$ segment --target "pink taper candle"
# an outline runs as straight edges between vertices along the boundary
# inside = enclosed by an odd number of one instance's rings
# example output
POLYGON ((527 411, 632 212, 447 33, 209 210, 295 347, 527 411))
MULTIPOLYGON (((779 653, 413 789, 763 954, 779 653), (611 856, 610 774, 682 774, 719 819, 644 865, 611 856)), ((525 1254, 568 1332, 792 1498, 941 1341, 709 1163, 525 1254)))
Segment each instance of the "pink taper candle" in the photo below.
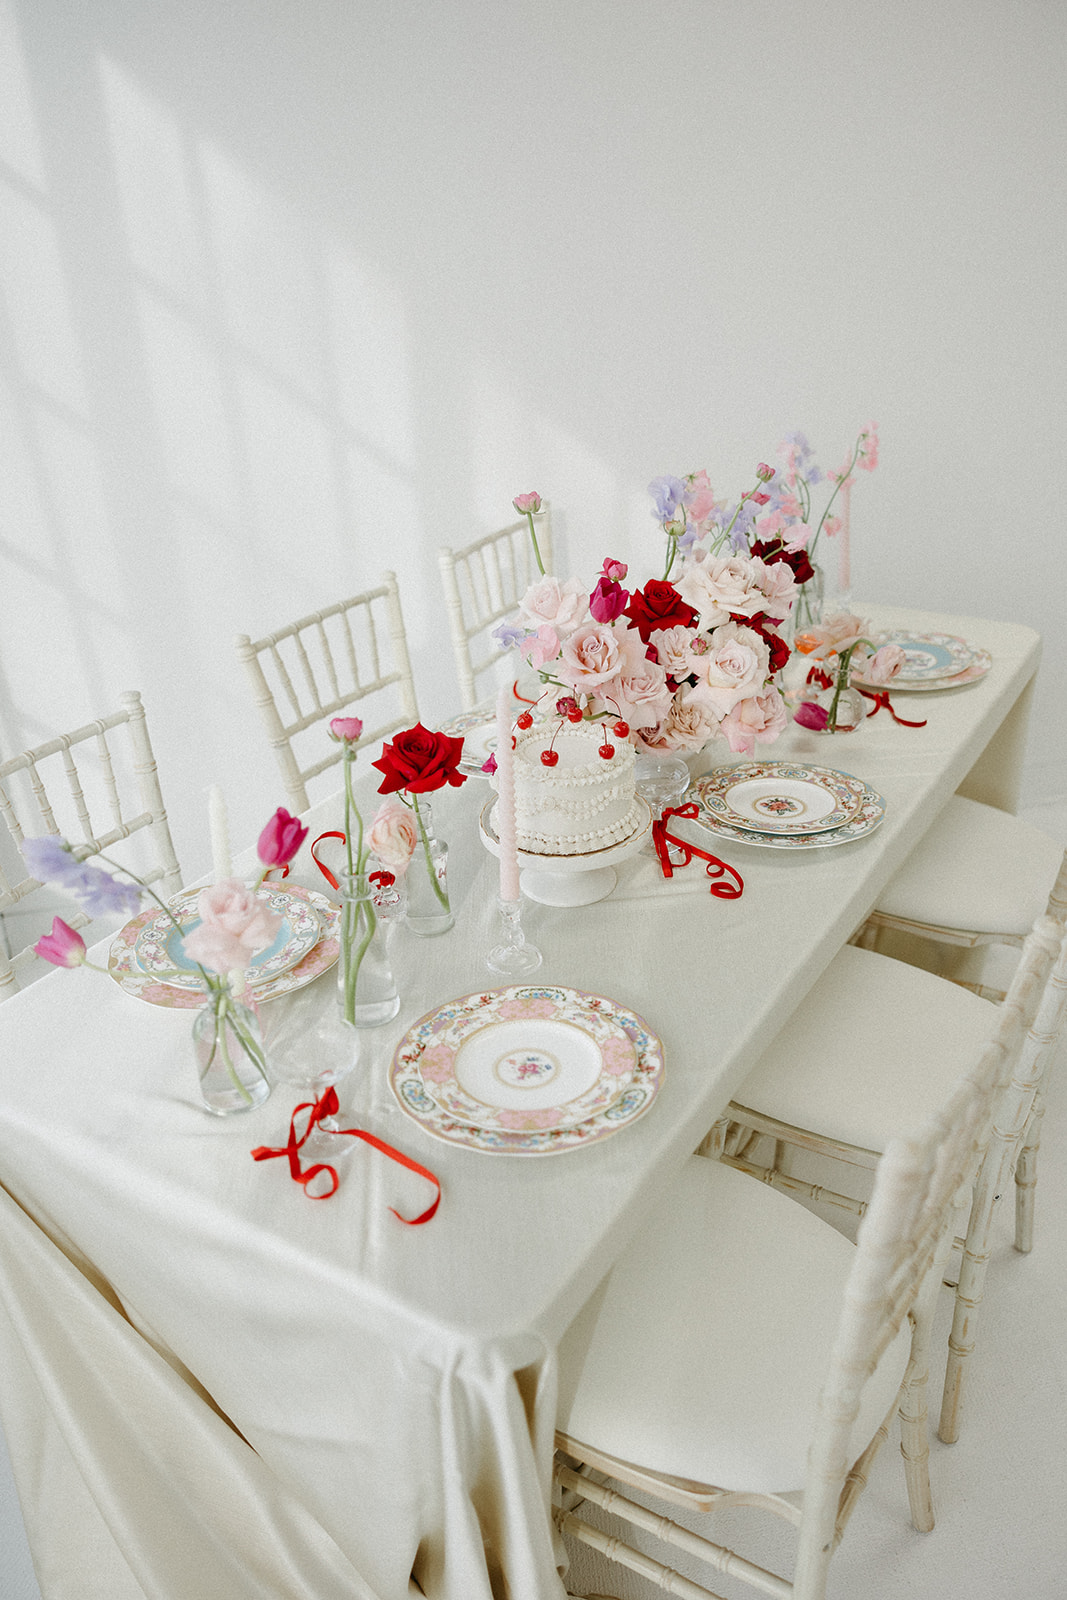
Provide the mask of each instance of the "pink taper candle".
POLYGON ((840 593, 847 596, 851 588, 850 550, 850 523, 851 479, 847 479, 842 489, 843 506, 842 511, 842 524, 839 536, 839 572, 838 585, 840 593))
POLYGON ((499 841, 500 897, 505 902, 519 901, 520 896, 519 873, 516 840, 514 774, 511 723, 511 688, 503 687, 498 695, 496 724, 497 736, 495 753, 498 802, 496 809, 496 829, 499 841))

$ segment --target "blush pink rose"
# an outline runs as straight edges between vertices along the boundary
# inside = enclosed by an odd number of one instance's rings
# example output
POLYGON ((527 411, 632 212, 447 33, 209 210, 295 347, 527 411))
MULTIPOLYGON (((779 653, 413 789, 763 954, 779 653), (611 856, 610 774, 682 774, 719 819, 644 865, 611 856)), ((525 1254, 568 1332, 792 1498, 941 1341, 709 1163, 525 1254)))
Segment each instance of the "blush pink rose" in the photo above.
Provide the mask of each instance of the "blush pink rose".
POLYGON ((709 707, 692 698, 690 692, 679 692, 673 701, 664 720, 656 728, 640 730, 638 737, 647 748, 660 751, 697 752, 718 733, 718 719, 713 716, 709 707))
POLYGON ((587 597, 573 579, 562 584, 553 576, 545 576, 530 586, 519 605, 519 619, 528 629, 537 630, 544 626, 550 627, 562 637, 573 631, 588 616, 587 597))
POLYGON ((610 686, 604 686, 599 692, 599 697, 635 729, 657 725, 667 712, 672 696, 665 669, 643 656, 636 664, 623 670, 610 686))
POLYGON ((762 691, 768 675, 769 651, 767 644, 755 631, 732 622, 714 630, 710 637, 708 654, 695 659, 699 674, 691 692, 691 698, 702 701, 718 721, 726 716, 738 702, 762 691))
POLYGON ((405 873, 418 843, 418 829, 412 812, 396 799, 387 799, 376 812, 367 834, 367 845, 380 863, 399 876, 405 873))
POLYGON ((888 685, 906 663, 906 655, 899 645, 887 644, 879 648, 873 655, 857 659, 858 651, 852 658, 853 668, 864 681, 879 686, 888 685))
POLYGON ((597 693, 600 686, 617 676, 624 664, 621 635, 611 625, 590 623, 578 628, 562 645, 556 676, 567 686, 580 693, 597 693))
POLYGON ((839 653, 858 642, 869 630, 869 625, 856 614, 840 613, 796 636, 794 643, 799 652, 820 659, 839 653))
POLYGON ((200 892, 198 903, 201 925, 183 938, 183 948, 190 958, 218 973, 246 969, 255 953, 268 947, 274 941, 283 920, 238 879, 224 879, 200 892))
POLYGON ((686 565, 676 587, 683 599, 698 612, 699 627, 708 628, 727 622, 732 615, 751 616, 765 609, 764 598, 755 581, 755 560, 747 556, 698 557, 686 565))
POLYGON ((656 651, 659 663, 672 677, 679 678, 686 676, 693 670, 690 657, 691 647, 696 635, 695 629, 675 625, 669 628, 654 630, 649 635, 649 641, 656 651))
POLYGON ((796 591, 796 585, 792 570, 784 560, 768 563, 752 557, 756 589, 765 601, 761 608, 769 617, 784 621, 791 609, 796 591))
POLYGON ((786 707, 777 689, 772 684, 762 693, 738 702, 722 720, 719 730, 735 753, 752 754, 756 743, 772 743, 784 730, 787 724, 786 707))

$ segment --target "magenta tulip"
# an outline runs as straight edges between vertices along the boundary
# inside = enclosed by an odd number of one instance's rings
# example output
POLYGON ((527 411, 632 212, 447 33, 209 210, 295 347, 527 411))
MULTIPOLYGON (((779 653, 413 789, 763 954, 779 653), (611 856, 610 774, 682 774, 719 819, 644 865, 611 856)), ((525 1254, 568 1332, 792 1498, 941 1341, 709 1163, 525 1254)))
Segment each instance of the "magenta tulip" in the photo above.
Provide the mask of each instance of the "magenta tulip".
POLYGON ((283 808, 279 808, 262 831, 257 844, 258 859, 269 868, 284 866, 291 862, 301 847, 308 833, 308 827, 283 808))
POLYGON ((55 917, 51 932, 41 937, 33 947, 35 953, 41 958, 59 967, 72 967, 82 964, 86 958, 86 944, 79 934, 60 918, 55 917))
POLYGON ((811 702, 802 702, 794 713, 794 721, 803 727, 816 731, 825 731, 828 724, 829 714, 826 708, 811 702))
POLYGON ((361 737, 364 725, 362 720, 356 717, 338 717, 332 719, 329 724, 330 735, 337 741, 348 743, 354 743, 361 737))

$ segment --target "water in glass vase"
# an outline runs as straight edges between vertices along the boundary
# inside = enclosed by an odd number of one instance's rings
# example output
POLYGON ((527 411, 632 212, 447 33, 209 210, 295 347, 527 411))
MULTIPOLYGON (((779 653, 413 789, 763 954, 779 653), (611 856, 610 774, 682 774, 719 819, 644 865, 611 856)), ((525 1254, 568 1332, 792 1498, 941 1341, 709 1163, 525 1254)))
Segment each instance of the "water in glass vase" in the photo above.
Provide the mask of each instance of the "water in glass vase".
POLYGON ((367 874, 341 874, 340 883, 342 911, 338 968, 338 1001, 343 1021, 356 1027, 374 1027, 391 1020, 399 1011, 400 999, 389 957, 386 937, 387 925, 380 916, 375 904, 374 887, 367 874))
POLYGON ((233 994, 227 982, 211 989, 203 1006, 197 1011, 193 1027, 193 1044, 203 1102, 209 1112, 219 1116, 252 1109, 266 1100, 270 1093, 270 1085, 265 1074, 266 1062, 258 1016, 254 1010, 233 994))
POLYGON ((419 839, 406 873, 407 905, 406 922, 413 933, 424 937, 445 933, 454 926, 454 916, 450 907, 447 884, 448 845, 436 835, 431 803, 426 795, 412 797, 419 839))

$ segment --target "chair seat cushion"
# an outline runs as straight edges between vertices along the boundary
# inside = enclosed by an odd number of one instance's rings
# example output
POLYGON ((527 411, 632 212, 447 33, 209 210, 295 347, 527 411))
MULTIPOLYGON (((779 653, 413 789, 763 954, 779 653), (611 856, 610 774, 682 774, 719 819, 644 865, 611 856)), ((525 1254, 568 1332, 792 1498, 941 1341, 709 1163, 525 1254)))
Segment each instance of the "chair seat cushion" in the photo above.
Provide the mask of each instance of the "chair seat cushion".
POLYGON ((1063 856, 1063 846, 1015 816, 957 795, 953 797, 880 897, 875 910, 895 917, 967 931, 1026 937, 1038 915, 1043 914, 1063 856))
POLYGON ((734 1096, 734 1104, 858 1147, 881 1152, 891 1137, 903 1136, 937 1111, 962 1073, 972 1066, 997 1020, 996 1007, 965 989, 910 965, 850 945, 841 949, 734 1096))
MULTIPOLYGON (((637 1236, 561 1341, 558 1427, 572 1437, 643 1467, 722 1488, 784 1494, 804 1486, 807 1452, 855 1249, 848 1239, 786 1197, 715 1161, 692 1156, 637 1236)), ((865 1388, 853 1432, 850 1462, 872 1437, 893 1403, 907 1365, 911 1337, 905 1323, 865 1388)))

